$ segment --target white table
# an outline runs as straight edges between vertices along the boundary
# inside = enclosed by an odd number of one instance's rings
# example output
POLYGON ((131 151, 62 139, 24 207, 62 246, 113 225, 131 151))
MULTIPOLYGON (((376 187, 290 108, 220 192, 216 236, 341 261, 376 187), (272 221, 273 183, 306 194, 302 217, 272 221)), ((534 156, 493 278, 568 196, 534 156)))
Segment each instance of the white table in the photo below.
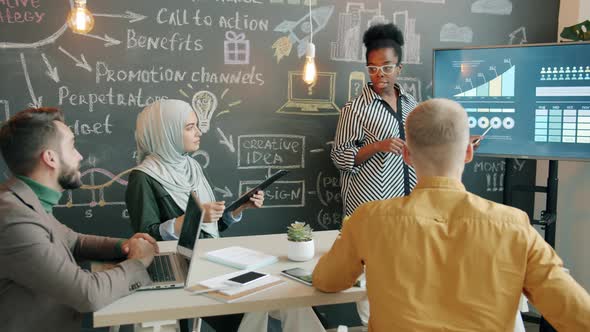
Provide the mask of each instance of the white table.
MULTIPOLYGON (((270 289, 231 303, 224 303, 199 295, 191 295, 183 289, 140 291, 119 300, 94 313, 94 326, 99 327, 165 320, 169 320, 248 312, 258 312, 289 308, 355 302, 367 297, 365 289, 354 287, 343 292, 330 294, 319 292, 313 288, 284 277, 287 282, 270 289)), ((222 239, 199 239, 197 253, 199 258, 195 260, 197 268, 192 271, 196 276, 193 280, 203 280, 231 272, 235 269, 211 262, 203 258, 204 252, 236 245, 261 251, 279 257, 279 262, 257 270, 276 275, 282 270, 294 267, 313 269, 319 258, 329 250, 339 231, 314 232, 316 251, 314 259, 306 262, 292 262, 287 259, 287 243, 286 234, 220 238, 222 239)), ((175 251, 176 241, 159 242, 161 252, 175 251)))

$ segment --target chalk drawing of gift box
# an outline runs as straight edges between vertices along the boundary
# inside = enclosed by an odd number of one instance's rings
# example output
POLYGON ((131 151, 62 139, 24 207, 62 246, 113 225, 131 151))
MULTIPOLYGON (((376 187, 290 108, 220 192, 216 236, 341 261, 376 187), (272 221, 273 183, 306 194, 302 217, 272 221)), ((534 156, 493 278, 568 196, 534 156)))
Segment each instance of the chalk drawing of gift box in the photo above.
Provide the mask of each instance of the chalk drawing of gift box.
POLYGON ((245 39, 245 33, 236 33, 233 31, 228 31, 225 33, 224 50, 224 64, 249 64, 250 56, 250 41, 245 39))

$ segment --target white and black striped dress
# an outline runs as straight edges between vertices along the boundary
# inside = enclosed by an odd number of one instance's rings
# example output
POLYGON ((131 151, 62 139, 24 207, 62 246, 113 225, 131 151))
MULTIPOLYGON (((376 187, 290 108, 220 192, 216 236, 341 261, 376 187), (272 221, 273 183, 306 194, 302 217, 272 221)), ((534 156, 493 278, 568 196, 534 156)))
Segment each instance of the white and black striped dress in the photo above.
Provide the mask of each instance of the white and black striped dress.
POLYGON ((397 137, 405 140, 404 125, 407 116, 417 104, 413 96, 405 92, 397 83, 394 87, 399 91, 398 112, 394 112, 388 104, 367 83, 360 96, 349 102, 343 107, 339 119, 333 147, 331 153, 331 158, 335 165, 340 171, 341 190, 345 215, 350 216, 357 207, 366 202, 408 195, 416 183, 415 171, 403 161, 402 155, 381 152, 377 153, 360 165, 354 166, 354 159, 361 147, 389 138, 397 137), (399 115, 400 108, 402 118, 400 122, 399 115))

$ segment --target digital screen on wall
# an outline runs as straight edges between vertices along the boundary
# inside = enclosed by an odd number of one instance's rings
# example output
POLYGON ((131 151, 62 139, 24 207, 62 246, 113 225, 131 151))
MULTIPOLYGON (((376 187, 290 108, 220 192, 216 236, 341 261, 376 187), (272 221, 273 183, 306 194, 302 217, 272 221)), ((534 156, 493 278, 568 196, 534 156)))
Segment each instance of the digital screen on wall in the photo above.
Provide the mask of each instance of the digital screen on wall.
POLYGON ((467 110, 471 135, 480 135, 489 129, 477 151, 478 155, 540 159, 571 160, 590 160, 590 43, 564 43, 560 44, 547 44, 434 50, 434 97, 453 99, 467 110))

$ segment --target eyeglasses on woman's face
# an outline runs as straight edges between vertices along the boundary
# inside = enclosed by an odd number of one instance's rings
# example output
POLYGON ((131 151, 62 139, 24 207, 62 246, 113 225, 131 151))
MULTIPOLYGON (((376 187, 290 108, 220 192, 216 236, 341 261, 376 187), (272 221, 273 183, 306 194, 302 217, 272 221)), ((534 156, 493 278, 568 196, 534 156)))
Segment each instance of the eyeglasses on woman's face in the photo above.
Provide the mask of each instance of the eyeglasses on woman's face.
POLYGON ((366 66, 369 75, 374 75, 378 74, 379 70, 384 74, 388 75, 393 73, 395 69, 399 65, 391 64, 387 64, 389 65, 378 66, 370 65, 366 66))

